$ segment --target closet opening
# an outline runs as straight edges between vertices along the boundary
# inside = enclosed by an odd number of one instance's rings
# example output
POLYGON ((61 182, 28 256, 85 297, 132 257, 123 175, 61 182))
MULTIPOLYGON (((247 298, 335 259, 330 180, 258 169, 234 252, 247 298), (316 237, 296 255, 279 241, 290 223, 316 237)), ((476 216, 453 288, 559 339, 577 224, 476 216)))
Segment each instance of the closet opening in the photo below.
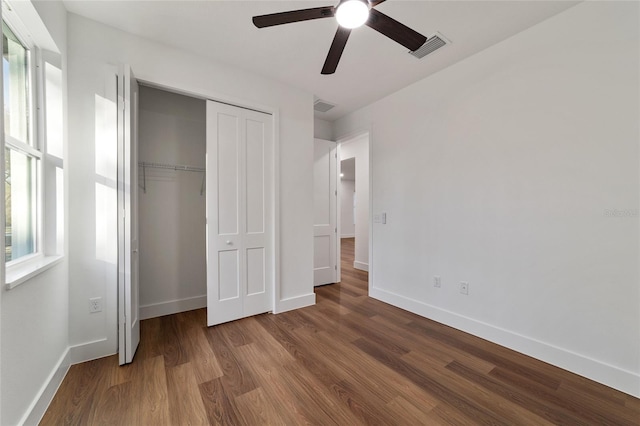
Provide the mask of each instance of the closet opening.
POLYGON ((206 165, 206 101, 140 84, 139 103, 138 190, 139 250, 139 291, 140 319, 147 319, 207 307, 206 213, 205 169, 206 165))

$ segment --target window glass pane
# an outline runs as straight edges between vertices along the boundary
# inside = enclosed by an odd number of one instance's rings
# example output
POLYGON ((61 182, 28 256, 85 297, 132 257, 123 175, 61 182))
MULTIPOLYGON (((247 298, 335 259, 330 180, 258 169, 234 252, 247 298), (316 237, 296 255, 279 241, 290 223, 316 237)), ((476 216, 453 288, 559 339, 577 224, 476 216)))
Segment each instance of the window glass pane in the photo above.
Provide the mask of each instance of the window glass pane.
POLYGON ((63 108, 62 85, 62 71, 58 68, 49 63, 44 62, 45 74, 45 82, 46 102, 45 106, 46 126, 46 147, 49 154, 62 159, 63 157, 63 108))
POLYGON ((34 195, 33 191, 35 176, 35 159, 12 149, 5 148, 5 199, 6 219, 5 240, 6 262, 10 261, 35 252, 35 244, 34 195))
POLYGON ((8 26, 3 21, 3 50, 4 106, 4 113, 5 133, 25 143, 30 143, 29 126, 29 98, 28 75, 28 52, 20 42, 8 26))

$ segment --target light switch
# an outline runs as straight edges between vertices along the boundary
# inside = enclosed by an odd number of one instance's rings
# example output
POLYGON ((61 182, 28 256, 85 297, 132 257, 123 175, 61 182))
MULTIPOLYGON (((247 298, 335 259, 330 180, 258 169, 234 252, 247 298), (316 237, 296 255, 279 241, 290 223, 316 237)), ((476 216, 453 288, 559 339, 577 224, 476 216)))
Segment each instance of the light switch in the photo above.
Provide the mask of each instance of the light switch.
POLYGON ((386 213, 382 213, 381 216, 381 222, 382 224, 386 224, 386 213))

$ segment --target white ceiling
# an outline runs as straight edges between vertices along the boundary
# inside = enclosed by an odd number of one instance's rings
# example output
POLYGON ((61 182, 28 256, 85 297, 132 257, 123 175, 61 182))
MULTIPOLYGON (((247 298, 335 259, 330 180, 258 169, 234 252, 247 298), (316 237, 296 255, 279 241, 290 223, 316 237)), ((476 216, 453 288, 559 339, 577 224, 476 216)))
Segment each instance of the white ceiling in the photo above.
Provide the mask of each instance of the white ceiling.
POLYGON ((337 106, 327 113, 316 113, 316 117, 331 121, 396 91, 515 34, 574 5, 577 1, 481 1, 417 1, 389 0, 379 5, 377 9, 428 37, 437 30, 450 40, 451 44, 420 60, 408 54, 405 48, 366 26, 352 32, 335 75, 323 76, 320 72, 337 27, 335 20, 330 18, 259 29, 252 24, 251 16, 297 9, 337 4, 338 0, 276 1, 211 0, 205 1, 87 1, 65 0, 64 4, 69 11, 136 35, 198 54, 293 85, 337 106))

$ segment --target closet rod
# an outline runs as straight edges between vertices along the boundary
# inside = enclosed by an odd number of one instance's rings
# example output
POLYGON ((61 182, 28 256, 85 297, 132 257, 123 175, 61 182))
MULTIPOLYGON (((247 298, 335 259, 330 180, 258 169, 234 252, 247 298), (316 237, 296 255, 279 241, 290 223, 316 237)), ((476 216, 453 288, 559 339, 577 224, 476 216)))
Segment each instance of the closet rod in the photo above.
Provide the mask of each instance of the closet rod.
POLYGON ((203 172, 203 179, 200 191, 200 195, 202 196, 205 190, 206 170, 205 168, 199 167, 180 165, 158 163, 148 162, 139 162, 138 165, 142 167, 143 175, 143 181, 142 188, 144 193, 146 193, 146 168, 167 169, 177 171, 203 172))
POLYGON ((178 171, 206 172, 206 169, 201 167, 190 166, 170 164, 157 163, 149 162, 138 162, 139 166, 146 168, 169 169, 178 171))

